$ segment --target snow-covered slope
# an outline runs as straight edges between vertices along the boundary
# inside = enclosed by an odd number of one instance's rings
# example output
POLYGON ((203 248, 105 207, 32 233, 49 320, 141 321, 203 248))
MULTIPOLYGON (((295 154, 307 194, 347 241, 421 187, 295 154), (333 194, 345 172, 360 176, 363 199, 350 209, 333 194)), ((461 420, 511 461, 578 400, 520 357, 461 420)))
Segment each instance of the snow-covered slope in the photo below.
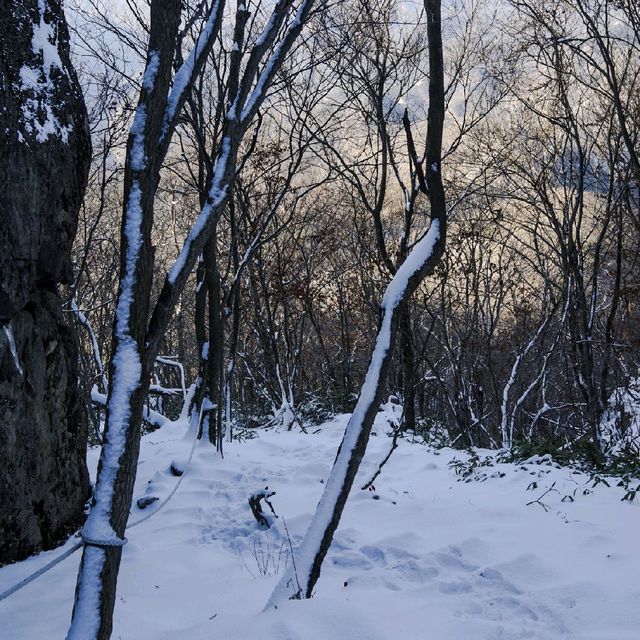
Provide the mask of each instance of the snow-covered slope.
MULTIPOLYGON (((481 468, 485 481, 461 482, 447 463, 466 454, 449 450, 436 451, 402 440, 370 492, 354 488, 312 601, 290 602, 276 611, 261 612, 289 557, 289 533, 293 546, 300 540, 319 497, 348 416, 341 416, 308 434, 264 432, 258 438, 229 444, 222 461, 207 444, 199 445, 179 491, 161 512, 128 533, 119 582, 113 638, 125 640, 203 639, 244 640, 520 639, 635 640, 640 637, 640 555, 638 548, 640 505, 621 501, 622 488, 591 485, 587 476, 542 462, 481 468), (269 531, 258 527, 246 502, 251 493, 266 486, 278 493, 271 499, 279 518, 269 531), (532 504, 551 486, 553 490, 532 504)), ((0 636, 9 640, 64 638, 71 610, 79 553, 0 604, 0 636)), ((167 496, 177 479, 168 471, 170 463, 184 464, 192 443, 179 424, 165 427, 143 439, 135 496, 167 496)), ((389 448, 387 415, 379 415, 357 487, 367 480, 389 448)), ((0 592, 59 553, 55 550, 0 570, 0 592)), ((132 521, 155 507, 133 508, 132 521)))

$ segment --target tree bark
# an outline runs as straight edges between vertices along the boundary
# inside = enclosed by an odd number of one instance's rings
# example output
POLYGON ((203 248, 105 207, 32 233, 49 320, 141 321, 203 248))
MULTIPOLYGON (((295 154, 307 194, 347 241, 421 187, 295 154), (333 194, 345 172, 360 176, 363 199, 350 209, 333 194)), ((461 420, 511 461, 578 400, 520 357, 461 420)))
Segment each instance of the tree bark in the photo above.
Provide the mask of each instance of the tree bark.
POLYGON ((146 65, 140 98, 128 140, 125 170, 119 289, 113 329, 113 353, 110 364, 105 430, 91 512, 83 529, 85 544, 79 573, 71 627, 67 637, 79 640, 107 640, 111 635, 117 578, 122 551, 118 541, 123 539, 132 499, 144 401, 147 395, 150 373, 157 354, 145 352, 145 336, 149 311, 154 259, 151 237, 154 203, 164 154, 162 150, 168 111, 168 98, 180 20, 180 0, 157 0, 151 3, 151 27, 146 65))
POLYGON ((416 425, 416 413, 415 409, 416 399, 415 369, 412 333, 411 315, 409 306, 405 305, 402 313, 400 322, 401 326, 402 384, 404 396, 403 408, 404 410, 403 429, 409 431, 415 431, 416 425))
POLYGON ((208 292, 208 351, 206 385, 206 394, 211 405, 207 416, 208 432, 209 441, 220 450, 222 443, 222 425, 221 421, 224 350, 224 321, 221 304, 221 281, 217 261, 217 240, 215 230, 205 247, 203 254, 205 269, 205 282, 208 292))

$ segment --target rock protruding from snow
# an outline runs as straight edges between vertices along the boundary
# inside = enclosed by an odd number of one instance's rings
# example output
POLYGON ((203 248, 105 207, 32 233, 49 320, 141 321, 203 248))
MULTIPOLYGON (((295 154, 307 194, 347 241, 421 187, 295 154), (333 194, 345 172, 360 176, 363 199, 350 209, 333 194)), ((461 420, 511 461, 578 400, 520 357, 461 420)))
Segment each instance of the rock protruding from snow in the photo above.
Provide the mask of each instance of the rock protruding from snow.
POLYGON ((144 509, 160 499, 156 496, 144 496, 137 499, 136 503, 139 509, 144 509))

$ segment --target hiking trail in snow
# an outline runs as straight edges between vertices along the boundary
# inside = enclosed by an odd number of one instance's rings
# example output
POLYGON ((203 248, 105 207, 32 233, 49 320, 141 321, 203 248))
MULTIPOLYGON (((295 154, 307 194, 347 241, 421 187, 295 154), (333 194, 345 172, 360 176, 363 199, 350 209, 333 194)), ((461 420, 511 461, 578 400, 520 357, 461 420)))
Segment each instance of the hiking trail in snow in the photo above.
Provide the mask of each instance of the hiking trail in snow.
MULTIPOLYGON (((402 439, 372 490, 360 491, 390 447, 389 409, 377 417, 366 455, 312 600, 288 602, 277 610, 260 613, 290 558, 288 531, 294 548, 300 541, 321 493, 348 418, 345 414, 308 433, 257 431, 258 438, 228 444, 223 460, 207 442, 199 445, 179 491, 161 512, 128 533, 129 544, 124 548, 112 638, 120 640, 219 639, 228 640, 422 640, 517 639, 638 640, 640 625, 640 555, 636 549, 640 524, 640 505, 621 501, 624 491, 614 485, 593 487, 588 476, 538 458, 519 465, 503 463, 477 469, 484 481, 462 482, 448 463, 455 458, 466 461, 468 454, 450 449, 436 450, 402 439), (279 517, 269 530, 258 526, 246 501, 252 493, 267 486, 277 494, 270 499, 279 517)), ((64 638, 70 619, 79 553, 0 605, 1 637, 13 640, 64 638)), ((177 481, 168 467, 184 465, 192 442, 184 424, 173 423, 143 438, 131 521, 155 508, 138 509, 134 501, 146 495, 164 499, 177 481)), ((0 592, 59 553, 58 549, 0 569, 0 592)), ((90 464, 96 466, 98 450, 90 451, 90 464)))

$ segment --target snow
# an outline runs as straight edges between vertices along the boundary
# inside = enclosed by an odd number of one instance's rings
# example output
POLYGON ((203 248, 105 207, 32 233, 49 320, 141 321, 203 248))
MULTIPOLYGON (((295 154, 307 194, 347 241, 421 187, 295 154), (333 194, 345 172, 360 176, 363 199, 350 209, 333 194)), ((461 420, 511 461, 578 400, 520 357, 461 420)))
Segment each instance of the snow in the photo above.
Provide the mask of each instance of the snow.
POLYGON ((109 405, 109 429, 102 453, 102 475, 94 493, 94 504, 83 529, 85 536, 95 540, 107 540, 118 538, 109 523, 113 493, 113 483, 118 470, 119 461, 125 450, 126 433, 130 411, 129 402, 131 394, 140 384, 141 372, 141 362, 136 343, 130 335, 128 326, 133 302, 133 291, 137 258, 142 243, 141 226, 142 221, 141 194, 138 182, 134 181, 131 190, 127 207, 127 217, 125 225, 125 234, 128 240, 125 275, 122 279, 116 314, 116 331, 118 341, 113 359, 114 379, 109 405))
POLYGON ((152 92, 159 68, 160 60, 158 50, 152 50, 149 54, 149 61, 144 73, 142 87, 148 92, 152 92))
POLYGON ((640 443, 640 377, 631 377, 627 385, 615 389, 611 394, 605 411, 602 418, 600 430, 604 441, 612 453, 618 453, 626 447, 634 446, 637 448, 640 443))
MULTIPOLYGON (((304 21, 304 17, 314 0, 304 0, 300 4, 293 19, 287 28, 286 33, 274 49, 258 78, 255 86, 242 110, 241 117, 241 122, 248 122, 252 116, 259 102, 263 100, 268 86, 275 71, 279 66, 290 45, 288 41, 291 34, 300 28, 304 21)), ((276 15, 274 11, 269 22, 255 43, 256 48, 263 47, 273 28, 276 15)))
POLYGON ((36 140, 41 143, 46 141, 51 136, 59 136, 63 142, 67 142, 71 127, 62 125, 53 111, 51 103, 55 86, 55 75, 66 75, 66 71, 59 56, 57 45, 57 31, 52 23, 45 22, 45 15, 46 5, 45 0, 38 0, 39 21, 33 24, 33 30, 31 46, 37 61, 34 66, 24 65, 20 71, 20 82, 19 89, 28 95, 23 100, 22 109, 25 129, 28 134, 35 134, 36 140))
MULTIPOLYGON (((99 608, 99 583, 105 557, 103 551, 96 547, 87 547, 84 570, 81 579, 83 583, 89 583, 90 588, 84 588, 80 590, 76 618, 66 637, 67 640, 83 640, 96 636, 99 626, 99 621, 96 613, 99 608)), ((59 637, 65 637, 62 633, 59 637)))
POLYGON ((8 324, 3 324, 3 331, 7 340, 8 347, 11 354, 14 365, 17 371, 21 375, 25 374, 20 363, 15 342, 12 327, 8 324))
POLYGON ((437 242, 440 238, 440 222, 435 218, 431 223, 429 229, 422 239, 418 242, 399 268, 385 291, 382 304, 384 310, 396 307, 404 295, 409 280, 422 268, 425 263, 427 258, 432 255, 434 249, 437 242))
MULTIPOLYGON (((402 438, 371 492, 360 490, 389 449, 390 422, 396 422, 397 406, 388 405, 377 417, 366 454, 312 600, 286 602, 276 610, 261 612, 289 557, 288 529, 294 548, 304 534, 329 472, 349 416, 343 415, 308 433, 261 430, 258 437, 229 443, 223 460, 207 442, 198 445, 179 490, 162 511, 128 532, 119 581, 112 637, 127 640, 207 639, 244 640, 320 640, 335 639, 405 640, 518 640, 635 640, 640 622, 640 556, 637 552, 640 505, 621 501, 623 488, 595 486, 586 475, 557 467, 547 458, 479 468, 479 481, 464 482, 448 465, 455 458, 466 460, 467 454, 449 449, 436 450, 402 438), (267 487, 277 494, 270 499, 279 517, 270 529, 261 528, 252 517, 247 500, 256 489, 267 487), (534 502, 555 482, 554 490, 542 499, 549 511, 534 502)), ((64 638, 70 617, 79 558, 76 554, 0 605, 3 637, 19 640, 64 638)), ((144 495, 167 497, 177 482, 167 469, 172 460, 186 460, 192 445, 185 419, 143 437, 134 500, 144 495)), ((0 592, 59 553, 58 549, 0 569, 0 592)), ((90 467, 96 468, 98 449, 89 451, 90 467)), ((132 521, 150 511, 132 507, 132 521)))
MULTIPOLYGON (((130 166, 135 171, 143 171, 146 166, 147 160, 145 152, 145 131, 147 115, 146 104, 141 102, 137 107, 133 122, 130 131, 132 139, 132 143, 130 155, 130 166)), ((160 64, 159 52, 154 50, 149 53, 149 59, 143 77, 142 86, 147 93, 152 93, 160 64)), ((130 197, 129 206, 139 206, 140 190, 137 181, 132 188, 130 197), (138 204, 134 203, 137 197, 138 204)))
POLYGON ((86 538, 93 540, 117 540, 117 536, 110 524, 110 518, 115 478, 119 467, 119 461, 125 450, 126 428, 130 412, 129 403, 131 392, 140 384, 141 366, 137 348, 133 341, 128 341, 119 345, 114 358, 114 378, 118 377, 118 384, 114 384, 109 404, 110 426, 103 449, 103 461, 101 482, 96 485, 92 510, 83 528, 83 533, 86 538))
MULTIPOLYGON (((91 510, 82 529, 83 541, 119 547, 123 543, 110 523, 115 484, 121 460, 125 452, 130 413, 130 404, 133 393, 141 385, 142 363, 137 344, 130 331, 129 326, 134 299, 137 266, 142 242, 142 225, 143 217, 141 201, 142 195, 139 180, 135 176, 126 202, 124 233, 127 240, 124 269, 124 273, 121 278, 115 314, 115 351, 112 358, 112 383, 108 403, 109 426, 103 435, 100 475, 95 485, 91 510)), ((86 561, 80 579, 81 587, 73 623, 67 636, 68 640, 84 640, 94 637, 97 626, 101 587, 99 577, 105 558, 104 549, 90 546, 85 546, 86 561)), ((132 128, 133 141, 129 161, 133 171, 143 171, 146 160, 144 150, 146 115, 145 105, 141 103, 137 109, 132 128)), ((143 83, 147 86, 152 86, 158 66, 156 62, 157 55, 152 52, 143 83)))
MULTIPOLYGON (((143 408, 143 419, 158 427, 164 426, 171 421, 164 415, 150 408, 146 404, 143 408)), ((97 405, 102 406, 106 406, 107 400, 106 394, 101 393, 95 384, 91 390, 91 400, 97 405)))
POLYGON ((227 134, 221 141, 219 154, 215 164, 214 173, 209 190, 207 200, 189 233, 180 252, 168 273, 167 279, 170 284, 174 284, 176 280, 186 267, 192 245, 205 230, 211 218, 226 199, 229 187, 225 177, 228 171, 231 160, 231 140, 227 134))
MULTIPOLYGON (((130 131, 132 139, 131 154, 131 168, 136 171, 142 171, 146 164, 146 158, 144 142, 145 136, 144 132, 146 120, 146 108, 145 104, 140 104, 137 109, 130 131)), ((139 194, 139 187, 137 183, 132 190, 132 194, 136 188, 139 194)))
POLYGON ((266 25, 263 29, 261 33, 255 41, 254 46, 257 49, 264 47, 268 41, 274 34, 274 29, 276 26, 276 21, 280 15, 280 11, 285 4, 279 1, 275 6, 266 25))

